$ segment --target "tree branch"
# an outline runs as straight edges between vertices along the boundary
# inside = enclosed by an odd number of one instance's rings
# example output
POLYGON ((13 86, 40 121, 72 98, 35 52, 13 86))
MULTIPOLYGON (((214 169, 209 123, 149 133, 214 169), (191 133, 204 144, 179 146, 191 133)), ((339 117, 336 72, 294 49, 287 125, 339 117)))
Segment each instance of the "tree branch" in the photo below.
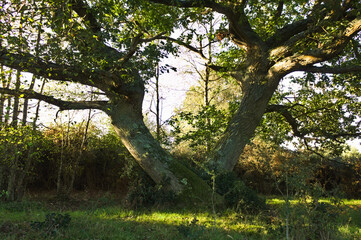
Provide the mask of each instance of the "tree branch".
POLYGON ((220 13, 224 14, 228 12, 228 8, 212 0, 149 0, 149 2, 152 2, 161 4, 169 6, 173 6, 177 7, 186 8, 203 7, 207 7, 212 9, 220 13))
POLYGON ((18 54, 12 53, 6 49, 0 48, 0 64, 4 64, 2 65, 25 72, 29 72, 37 76, 42 77, 53 80, 64 81, 70 81, 96 87, 105 91, 108 90, 108 85, 114 85, 114 80, 118 78, 107 71, 97 70, 79 69, 79 67, 74 67, 66 65, 62 65, 44 61, 40 58, 28 53, 20 53, 18 54))
POLYGON ((291 127, 294 134, 294 136, 303 138, 302 137, 306 134, 302 134, 298 129, 298 124, 296 120, 291 114, 288 110, 290 107, 282 105, 269 105, 266 110, 266 113, 273 112, 277 112, 281 114, 289 124, 291 127))
POLYGON ((24 97, 30 99, 36 99, 47 102, 48 103, 56 106, 60 108, 60 110, 74 110, 93 109, 97 109, 105 111, 108 103, 108 101, 66 101, 52 97, 53 96, 48 96, 29 90, 20 90, 16 91, 11 89, 1 88, 0 89, 0 93, 20 97, 24 97))
POLYGON ((199 49, 193 46, 178 39, 172 38, 173 37, 162 36, 157 39, 161 39, 177 43, 177 44, 186 48, 196 53, 201 56, 204 60, 208 60, 208 58, 203 54, 202 50, 199 49))
MULTIPOLYGON (((269 105, 266 110, 267 113, 272 112, 277 112, 282 115, 289 124, 291 127, 294 134, 293 135, 297 137, 299 137, 305 140, 306 142, 306 140, 305 136, 311 132, 306 133, 302 133, 298 130, 299 126, 296 119, 292 115, 288 110, 293 107, 291 107, 282 105, 269 105)), ((359 137, 361 136, 361 132, 355 132, 353 133, 347 132, 331 133, 325 132, 321 132, 322 137, 324 137, 335 140, 340 137, 359 137)))
POLYGON ((361 73, 361 66, 359 65, 354 65, 352 66, 336 67, 322 66, 324 67, 309 66, 299 69, 306 72, 319 73, 327 73, 334 74, 353 73, 361 73))
POLYGON ((229 21, 229 32, 231 36, 232 41, 238 45, 242 47, 249 46, 253 46, 257 45, 260 46, 264 44, 261 38, 251 27, 247 17, 244 12, 244 9, 247 2, 246 0, 237 1, 234 3, 226 2, 228 3, 218 3, 212 0, 197 0, 193 1, 187 0, 149 0, 149 2, 157 3, 169 6, 173 6, 185 8, 202 7, 206 7, 212 9, 212 10, 225 15, 229 21))
POLYGON ((345 45, 349 43, 354 36, 361 31, 361 15, 350 22, 346 28, 342 31, 331 41, 329 43, 317 48, 308 50, 301 53, 295 53, 294 55, 286 57, 274 64, 269 71, 271 75, 277 73, 279 74, 284 75, 293 71, 298 71, 310 67, 314 64, 329 60, 339 55, 344 49, 345 45))
POLYGON ((81 17, 85 20, 84 23, 85 24, 89 26, 91 31, 95 34, 100 33, 101 29, 101 27, 94 16, 91 12, 88 6, 84 1, 80 0, 71 0, 70 2, 72 5, 73 10, 81 17))
MULTIPOLYGON (((274 33, 274 35, 269 38, 266 42, 267 46, 273 47, 283 45, 287 41, 308 29, 309 29, 309 25, 312 21, 309 19, 302 19, 304 20, 297 21, 291 24, 289 24, 278 30, 274 33)), ((303 35, 298 38, 300 38, 304 35, 303 33, 303 35)), ((290 44, 285 44, 288 45, 290 44)))

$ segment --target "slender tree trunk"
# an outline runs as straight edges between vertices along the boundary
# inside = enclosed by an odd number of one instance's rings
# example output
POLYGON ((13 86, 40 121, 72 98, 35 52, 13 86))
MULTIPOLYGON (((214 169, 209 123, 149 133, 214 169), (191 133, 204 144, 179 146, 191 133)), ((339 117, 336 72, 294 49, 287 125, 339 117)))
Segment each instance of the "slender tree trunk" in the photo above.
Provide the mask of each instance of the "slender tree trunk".
POLYGON ((160 75, 159 66, 157 66, 156 71, 155 87, 156 89, 156 136, 158 141, 162 140, 161 139, 161 124, 160 107, 160 100, 159 83, 159 77, 160 75))
MULTIPOLYGON (((22 125, 25 126, 27 122, 28 108, 28 104, 29 100, 30 99, 26 98, 24 100, 23 108, 23 112, 22 125)), ((35 75, 33 75, 31 83, 29 87, 30 92, 32 90, 33 90, 35 83, 36 79, 35 75)))
POLYGON ((64 141, 64 134, 62 130, 61 135, 61 145, 60 160, 58 172, 57 177, 57 196, 59 197, 63 197, 64 193, 64 190, 62 178, 63 171, 64 153, 64 149, 65 145, 64 141))
POLYGON ((10 168, 9 171, 8 184, 7 188, 9 199, 9 201, 13 201, 16 200, 16 179, 18 167, 18 163, 19 159, 18 154, 16 154, 17 150, 17 147, 15 147, 14 150, 14 155, 9 167, 10 168))
POLYGON ((17 201, 21 201, 24 195, 26 188, 25 177, 26 179, 27 174, 29 174, 31 165, 32 163, 32 154, 34 150, 34 145, 33 145, 28 149, 28 153, 27 156, 25 160, 26 161, 24 167, 20 172, 18 178, 16 188, 16 199, 17 201))
MULTIPOLYGON (((4 124, 7 125, 9 121, 10 117, 10 112, 12 101, 12 96, 7 96, 5 99, 6 103, 7 102, 6 106, 6 110, 4 118, 4 124)), ((6 88, 10 88, 10 86, 12 78, 12 74, 13 70, 11 68, 10 71, 8 75, 8 79, 7 80, 5 76, 5 81, 3 83, 3 87, 6 88)))
MULTIPOLYGON (((12 126, 15 127, 17 126, 18 122, 19 109, 20 99, 19 97, 15 96, 14 99, 13 111, 12 120, 12 126)), ((16 76, 15 89, 13 90, 18 91, 19 91, 20 87, 21 73, 18 69, 16 76)))
MULTIPOLYGON (((43 17, 42 14, 39 21, 40 23, 38 26, 38 32, 35 49, 35 56, 38 56, 39 49, 41 36, 41 25, 43 17)), ((27 98, 25 98, 23 108, 23 115, 22 124, 25 125, 26 125, 27 121, 28 107, 28 103, 29 99, 27 98)), ((36 76, 33 74, 30 86, 29 85, 29 89, 31 92, 34 88, 36 79, 36 76)))
MULTIPOLYGON (((13 114, 12 117, 12 126, 16 128, 18 124, 18 120, 19 110, 20 99, 18 96, 14 96, 13 114)), ((23 37, 23 30, 22 25, 24 20, 23 17, 23 13, 22 11, 20 17, 19 34, 19 38, 21 42, 19 46, 19 50, 20 52, 23 51, 23 45, 22 41, 24 40, 23 37)), ((14 91, 18 91, 20 90, 21 78, 21 71, 19 70, 17 70, 16 76, 15 87, 14 91)))
MULTIPOLYGON (((4 94, 0 94, 0 123, 3 123, 4 119, 4 108, 5 100, 5 96, 4 94)), ((0 65, 0 74, 1 86, 5 87, 6 86, 5 81, 6 83, 6 78, 3 66, 4 65, 0 65)))
POLYGON ((5 125, 8 125, 9 124, 10 116, 10 112, 12 104, 12 98, 11 96, 7 96, 6 103, 7 101, 6 106, 6 110, 4 120, 5 125))
POLYGON ((5 178, 4 177, 4 167, 2 162, 0 160, 0 195, 3 189, 4 191, 3 183, 5 178))
POLYGON ((3 123, 4 121, 4 110, 5 100, 5 96, 2 94, 0 94, 0 123, 3 123))
MULTIPOLYGON (((39 117, 40 106, 41 104, 41 100, 39 100, 37 104, 36 111, 35 109, 35 114, 32 125, 33 130, 35 130, 37 126, 36 123, 39 117)), ((45 86, 46 81, 44 80, 46 79, 44 79, 41 86, 40 94, 42 94, 45 86)))
MULTIPOLYGON (((81 159, 83 154, 85 144, 87 140, 88 135, 88 131, 91 119, 91 114, 92 110, 90 109, 88 113, 88 115, 85 128, 84 131, 81 143, 79 153, 74 164, 70 182, 67 192, 67 196, 69 196, 73 189, 75 179, 77 170, 81 159)), ((92 101, 92 98, 91 99, 92 101)))

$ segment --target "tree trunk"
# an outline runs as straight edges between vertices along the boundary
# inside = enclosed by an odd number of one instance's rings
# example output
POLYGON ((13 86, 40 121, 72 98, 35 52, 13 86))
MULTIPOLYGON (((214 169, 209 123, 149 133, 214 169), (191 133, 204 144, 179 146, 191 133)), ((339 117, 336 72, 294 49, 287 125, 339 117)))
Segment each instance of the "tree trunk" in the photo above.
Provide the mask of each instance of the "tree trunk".
MULTIPOLYGON (((14 99, 13 111, 12 120, 12 126, 16 128, 18 123, 19 107, 20 102, 20 98, 17 96, 15 96, 14 99)), ((20 87, 21 73, 18 69, 16 76, 15 91, 19 91, 20 87)))
POLYGON ((16 199, 16 177, 18 169, 18 164, 19 158, 17 152, 17 147, 15 147, 14 150, 14 155, 9 166, 10 170, 9 171, 8 184, 7 188, 9 199, 9 201, 15 201, 16 199))
MULTIPOLYGON (((77 171, 78 170, 80 161, 82 157, 84 151, 84 147, 87 141, 88 136, 88 132, 90 124, 91 118, 91 110, 92 112, 91 108, 88 113, 88 115, 81 143, 79 152, 72 169, 73 169, 71 172, 71 178, 67 191, 67 196, 71 196, 70 195, 73 190, 73 188, 77 171)), ((91 99, 92 101, 92 98, 91 99)))
POLYGON ((62 198, 65 194, 64 195, 65 191, 64 186, 62 178, 63 171, 64 151, 64 134, 61 128, 61 145, 60 160, 57 177, 57 182, 56 187, 57 185, 57 196, 58 198, 62 198))
POLYGON ((237 163, 245 147, 250 141, 254 134, 256 129, 260 123, 270 100, 278 85, 280 78, 268 79, 266 74, 258 73, 257 72, 252 75, 252 81, 247 81, 253 83, 248 85, 244 92, 243 98, 237 111, 229 123, 227 128, 224 134, 214 150, 209 163, 218 172, 231 171, 237 163))
MULTIPOLYGON (((3 123, 4 109, 5 100, 5 96, 4 94, 0 94, 0 123, 3 123)), ((4 87, 5 85, 6 80, 3 65, 0 65, 0 76, 1 86, 4 87)))
POLYGON ((155 85, 156 95, 156 113, 155 111, 156 119, 156 136, 158 141, 162 140, 161 139, 161 124, 160 107, 160 96, 159 81, 160 73, 159 64, 156 69, 155 85))
MULTIPOLYGON (((124 101, 119 101, 110 108, 109 114, 112 120, 113 125, 122 142, 134 158, 142 168, 152 179, 157 184, 162 184, 166 183, 167 189, 173 191, 177 194, 180 194, 181 199, 194 202, 194 200, 211 204, 212 189, 199 176, 176 160, 160 146, 159 142, 153 137, 144 123, 141 111, 142 97, 138 97, 138 99, 130 102, 130 100, 124 101)), ((217 195, 216 200, 218 203, 222 201, 221 197, 217 195)))
POLYGON ((29 174, 32 163, 32 155, 34 151, 34 146, 32 146, 28 149, 28 153, 26 158, 25 159, 24 167, 23 167, 22 171, 19 172, 19 176, 17 181, 16 190, 16 199, 17 201, 21 201, 24 195, 26 188, 26 183, 25 179, 28 174, 29 174))
MULTIPOLYGON (((24 99, 23 110, 22 124, 24 127, 27 123, 27 117, 29 108, 28 105, 29 99, 27 98, 24 99)), ((28 90, 31 91, 33 90, 35 84, 36 78, 34 74, 31 81, 31 83, 28 90)))
MULTIPOLYGON (((35 115, 33 120, 32 125, 33 130, 36 130, 37 127, 36 123, 39 117, 40 106, 41 104, 41 100, 38 100, 38 102, 36 108, 35 115)), ((45 82, 46 83, 45 79, 44 79, 41 86, 40 93, 41 94, 42 94, 45 86, 45 82)))
POLYGON ((4 190, 3 184, 4 178, 5 180, 4 176, 5 174, 4 171, 5 173, 4 169, 5 170, 2 162, 0 160, 0 196, 3 190, 4 190))

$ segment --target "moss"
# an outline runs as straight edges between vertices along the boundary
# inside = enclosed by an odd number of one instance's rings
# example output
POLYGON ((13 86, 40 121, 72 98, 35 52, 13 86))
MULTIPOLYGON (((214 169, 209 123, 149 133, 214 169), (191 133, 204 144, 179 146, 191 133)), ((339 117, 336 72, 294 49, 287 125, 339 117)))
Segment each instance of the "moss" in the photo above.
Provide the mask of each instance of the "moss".
MULTIPOLYGON (((178 179, 182 179, 185 184, 185 188, 179 196, 179 200, 180 204, 183 204, 189 206, 212 206, 212 196, 213 192, 210 186, 202 179, 191 170, 176 160, 173 160, 170 166, 171 171, 175 174, 178 179)), ((214 203, 217 205, 222 204, 224 201, 223 197, 216 193, 214 193, 214 203)))

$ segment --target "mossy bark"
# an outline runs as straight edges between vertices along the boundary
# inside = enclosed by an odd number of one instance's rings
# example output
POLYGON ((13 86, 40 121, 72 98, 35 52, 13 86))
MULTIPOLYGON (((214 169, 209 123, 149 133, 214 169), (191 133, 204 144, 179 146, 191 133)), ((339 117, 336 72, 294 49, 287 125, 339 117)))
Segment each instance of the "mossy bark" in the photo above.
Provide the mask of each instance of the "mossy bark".
MULTIPOLYGON (((187 204, 194 205, 198 203, 206 204, 211 203, 212 197, 212 189, 204 180, 188 168, 171 156, 167 151, 162 148, 157 140, 153 137, 144 123, 141 111, 141 98, 136 101, 120 101, 111 108, 109 114, 111 117, 113 125, 122 142, 134 158, 142 168, 152 179, 156 184, 161 184, 165 181, 168 185, 168 189, 178 194, 180 201, 187 204)), ((215 194, 216 201, 221 202, 222 198, 215 194)))

